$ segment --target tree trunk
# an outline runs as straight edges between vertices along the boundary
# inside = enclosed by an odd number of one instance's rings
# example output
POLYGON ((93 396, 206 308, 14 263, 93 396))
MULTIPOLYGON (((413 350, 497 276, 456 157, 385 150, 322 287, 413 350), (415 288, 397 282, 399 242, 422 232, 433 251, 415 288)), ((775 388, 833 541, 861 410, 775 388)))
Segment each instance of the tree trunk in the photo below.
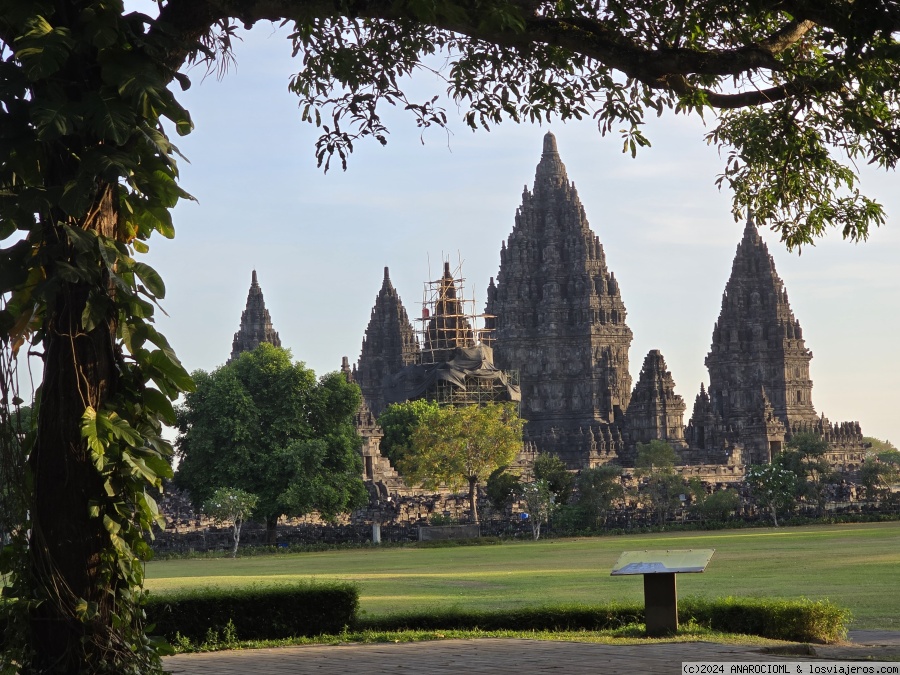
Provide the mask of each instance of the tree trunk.
MULTIPOLYGON (((29 556, 31 575, 44 599, 32 613, 31 627, 34 650, 34 671, 44 673, 72 673, 90 670, 103 656, 104 650, 122 648, 114 638, 111 617, 114 608, 116 588, 102 574, 101 553, 110 541, 100 518, 89 517, 89 505, 104 495, 102 478, 92 462, 90 451, 79 429, 86 406, 101 409, 116 392, 118 380, 115 313, 88 333, 83 330, 81 318, 91 288, 85 283, 63 283, 54 303, 46 308, 44 345, 44 374, 41 392, 37 437, 29 458, 34 484, 34 498, 29 556), (96 617, 84 623, 76 615, 76 607, 81 600, 96 606, 96 617), (82 644, 83 637, 91 642, 82 644)), ((109 237, 115 234, 118 201, 113 186, 106 186, 100 193, 94 215, 84 227, 109 237)), ((51 223, 49 241, 64 251, 55 259, 75 265, 75 253, 62 230, 51 223)), ((55 276, 52 267, 47 276, 55 276)))
POLYGON ((266 544, 270 546, 277 546, 277 528, 278 516, 266 518, 266 544))
POLYGON ((469 484, 469 494, 468 498, 469 500, 471 517, 474 523, 478 525, 479 521, 477 506, 477 476, 469 476, 468 480, 469 484))
POLYGON ((777 507, 773 505, 771 508, 773 517, 774 527, 778 528, 777 513, 777 507))
POLYGON ((233 533, 234 545, 232 554, 232 558, 236 558, 238 550, 240 538, 241 526, 241 520, 237 519, 234 522, 234 528, 233 533))

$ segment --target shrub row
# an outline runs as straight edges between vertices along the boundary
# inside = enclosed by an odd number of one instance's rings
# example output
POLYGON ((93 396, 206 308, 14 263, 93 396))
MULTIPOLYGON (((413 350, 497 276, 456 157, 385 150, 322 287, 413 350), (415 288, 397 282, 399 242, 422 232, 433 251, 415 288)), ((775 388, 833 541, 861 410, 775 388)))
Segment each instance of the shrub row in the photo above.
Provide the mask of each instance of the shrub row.
POLYGON ((347 626, 353 624, 358 608, 358 590, 355 585, 343 583, 317 584, 302 583, 293 585, 258 586, 236 589, 207 588, 163 596, 149 595, 145 606, 149 624, 156 624, 153 633, 174 641, 177 634, 194 642, 202 641, 209 633, 224 630, 230 621, 238 640, 280 639, 292 637, 339 633, 347 626))
MULTIPOLYGON (((375 616, 358 616, 358 590, 353 584, 332 584, 265 587, 257 586, 244 589, 205 589, 169 596, 150 596, 147 605, 148 621, 157 626, 153 632, 175 641, 177 634, 197 644, 226 628, 239 640, 261 640, 340 633, 346 628, 379 632, 411 630, 479 630, 544 631, 612 630, 644 622, 644 610, 641 604, 579 605, 560 605, 485 611, 467 610, 458 608, 375 616)), ((850 613, 827 601, 733 598, 709 600, 690 597, 679 602, 680 623, 692 622, 714 630, 799 642, 833 642, 845 637, 850 613)))
POLYGON ((560 605, 485 611, 458 609, 403 613, 370 617, 362 617, 353 625, 356 630, 369 630, 381 632, 411 630, 469 630, 556 631, 605 630, 618 628, 630 624, 643 622, 643 606, 610 604, 606 606, 560 605))
MULTIPOLYGON (((850 613, 826 601, 731 598, 711 600, 688 598, 679 604, 679 621, 685 623, 690 621, 714 630, 799 642, 833 642, 845 637, 850 613)), ((353 625, 356 629, 377 631, 478 629, 487 631, 498 630, 530 631, 535 630, 559 631, 616 629, 632 624, 644 622, 644 607, 639 605, 616 604, 604 606, 565 605, 493 611, 470 611, 459 609, 434 612, 408 613, 361 618, 353 625)))
POLYGON ((694 620, 699 624, 715 630, 790 641, 828 643, 845 638, 850 618, 850 612, 826 600, 814 601, 806 599, 792 600, 757 598, 738 598, 732 597, 709 600, 691 597, 679 604, 679 616, 681 621, 694 620))

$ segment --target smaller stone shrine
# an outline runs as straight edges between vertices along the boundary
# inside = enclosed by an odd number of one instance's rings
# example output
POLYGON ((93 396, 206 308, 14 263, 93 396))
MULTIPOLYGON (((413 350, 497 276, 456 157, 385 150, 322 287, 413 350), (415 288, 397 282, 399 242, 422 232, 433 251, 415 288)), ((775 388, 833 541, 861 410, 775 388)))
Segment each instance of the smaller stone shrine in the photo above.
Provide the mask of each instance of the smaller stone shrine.
POLYGON ((257 271, 253 270, 245 309, 242 313, 238 332, 234 336, 231 355, 228 362, 235 360, 241 353, 253 350, 262 343, 268 343, 280 348, 281 342, 278 334, 274 329, 269 312, 266 308, 262 292, 257 279, 257 271))

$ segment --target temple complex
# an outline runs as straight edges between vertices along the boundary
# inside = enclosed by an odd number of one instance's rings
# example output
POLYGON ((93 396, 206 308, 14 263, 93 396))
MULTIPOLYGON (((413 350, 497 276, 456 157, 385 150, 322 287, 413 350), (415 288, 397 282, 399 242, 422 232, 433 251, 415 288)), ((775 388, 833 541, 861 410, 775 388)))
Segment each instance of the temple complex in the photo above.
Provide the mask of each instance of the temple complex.
POLYGON ((281 343, 278 333, 274 330, 269 312, 266 308, 262 291, 258 283, 256 270, 253 271, 245 309, 242 313, 238 332, 234 336, 231 354, 228 362, 235 360, 240 354, 246 351, 251 351, 262 343, 268 343, 280 348, 281 343))
MULTIPOLYGON (((386 269, 354 367, 345 356, 342 372, 360 385, 364 400, 356 419, 362 437, 366 479, 401 494, 403 482, 380 452, 377 417, 389 403, 422 398, 456 406, 493 401, 517 401, 526 424, 524 454, 554 453, 573 470, 611 462, 634 467, 639 444, 657 440, 670 444, 677 453, 683 474, 720 482, 739 481, 750 464, 771 462, 795 433, 809 431, 829 441, 828 461, 845 472, 855 470, 864 458, 865 446, 858 422, 833 423, 817 413, 812 403, 811 355, 789 303, 787 292, 752 218, 748 219, 736 252, 706 362, 710 385, 701 384, 686 424, 686 407, 661 352, 653 349, 645 357, 633 390, 628 360, 632 337, 620 288, 559 155, 554 135, 545 135, 532 191, 525 187, 510 236, 501 244, 499 274, 489 282, 484 315, 477 315, 464 295, 461 274, 445 263, 440 277, 426 282, 421 315, 411 321, 386 269)), ((230 357, 267 342, 280 346, 254 272, 246 306, 230 357)))

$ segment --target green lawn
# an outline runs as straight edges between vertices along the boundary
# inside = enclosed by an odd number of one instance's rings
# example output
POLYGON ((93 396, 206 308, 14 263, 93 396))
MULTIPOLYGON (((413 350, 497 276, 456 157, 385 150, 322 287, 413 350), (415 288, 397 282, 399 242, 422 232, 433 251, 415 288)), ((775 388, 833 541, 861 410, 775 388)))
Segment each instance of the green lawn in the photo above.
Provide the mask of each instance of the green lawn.
POLYGON ((460 606, 487 609, 565 602, 604 603, 611 600, 642 601, 641 577, 609 577, 609 572, 622 550, 712 548, 717 550, 705 574, 678 575, 679 595, 796 597, 827 598, 854 612, 853 628, 900 629, 900 522, 770 529, 728 530, 705 533, 678 533, 506 543, 499 545, 434 549, 400 548, 337 551, 230 559, 179 560, 148 563, 147 588, 154 593, 207 585, 227 586, 255 583, 275 584, 310 578, 351 580, 359 583, 362 609, 371 614, 436 607, 460 606))

